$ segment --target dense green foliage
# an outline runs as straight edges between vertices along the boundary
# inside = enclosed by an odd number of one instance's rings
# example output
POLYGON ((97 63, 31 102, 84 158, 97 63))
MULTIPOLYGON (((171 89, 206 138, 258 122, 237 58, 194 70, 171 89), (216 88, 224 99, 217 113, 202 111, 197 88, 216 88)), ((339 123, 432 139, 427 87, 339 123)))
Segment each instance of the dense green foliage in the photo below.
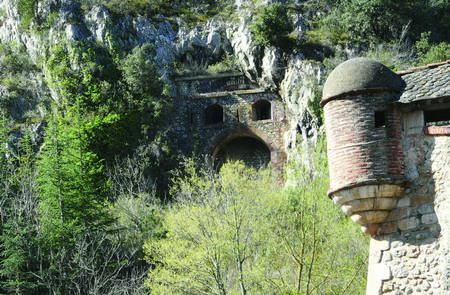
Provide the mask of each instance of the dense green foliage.
POLYGON ((261 8, 261 10, 258 14, 256 21, 252 23, 251 29, 255 36, 255 40, 257 44, 266 45, 274 45, 283 46, 287 39, 287 34, 293 30, 293 25, 292 21, 289 17, 287 11, 286 6, 278 2, 274 2, 268 6, 261 8))
MULTIPOLYGON (((311 153, 311 160, 288 165, 291 186, 274 186, 278 181, 269 170, 255 171, 235 162, 225 165, 219 175, 186 160, 170 188, 170 204, 163 202, 161 189, 169 189, 166 176, 176 158, 161 121, 172 110, 169 90, 160 77, 153 48, 149 43, 126 49, 115 38, 111 27, 105 27, 107 45, 89 41, 72 43, 60 40, 58 44, 48 44, 44 55, 32 62, 23 44, 0 44, 0 294, 15 294, 194 294, 362 294, 365 287, 367 239, 325 196, 328 183, 323 147, 311 153), (37 137, 36 127, 45 130, 45 137, 37 137)), ((263 1, 255 0, 247 7, 253 21, 250 30, 259 49, 268 46, 282 47, 286 54, 292 49, 331 68, 348 57, 347 50, 376 58, 394 69, 450 59, 450 2, 446 0, 411 1, 361 0, 340 0, 278 1, 264 6, 263 1), (305 31, 295 33, 293 19, 300 14, 305 31)), ((125 0, 80 0, 71 4, 74 11, 66 20, 76 22, 79 14, 101 3, 111 12, 113 25, 127 17, 145 16, 177 26, 188 26, 206 21, 211 17, 238 16, 231 0, 125 0)), ((38 0, 16 0, 25 34, 46 34, 51 25, 62 17, 58 7, 38 0)), ((203 65, 201 70, 213 73, 239 70, 239 61, 229 51, 203 65)), ((320 90, 308 106, 315 117, 322 116, 317 104, 320 99, 320 90)), ((187 72, 184 63, 175 61, 182 72, 187 72)))
POLYGON ((442 42, 435 44, 430 44, 430 32, 425 32, 421 34, 421 39, 416 42, 416 46, 418 53, 418 61, 415 63, 419 65, 434 63, 435 62, 444 61, 450 59, 450 43, 442 42))
POLYGON ((22 17, 22 24, 24 28, 28 27, 32 21, 36 16, 38 1, 39 0, 17 0, 17 6, 18 10, 22 17))
MULTIPOLYGON (((449 20, 450 2, 445 0, 415 1, 406 0, 398 1, 374 0, 360 0, 320 1, 313 0, 304 2, 304 8, 307 15, 305 19, 308 26, 307 34, 304 46, 312 46, 319 48, 327 47, 331 48, 336 45, 353 48, 360 51, 364 55, 378 59, 394 69, 403 69, 409 66, 442 61, 450 58, 450 51, 447 46, 450 41, 450 24, 449 20)), ((325 54, 338 56, 343 53, 339 50, 331 49, 325 54)))
POLYGON ((226 54, 223 60, 211 65, 207 68, 207 72, 211 74, 214 74, 228 72, 237 72, 239 69, 239 63, 236 57, 229 54, 226 54))
POLYGON ((165 211, 163 224, 167 231, 166 238, 150 239, 145 245, 147 260, 156 266, 151 269, 146 283, 152 294, 341 294, 347 292, 352 295, 364 293, 367 252, 367 245, 359 228, 343 215, 326 197, 328 182, 323 150, 319 149, 312 157, 309 168, 299 165, 292 166, 292 177, 296 179, 295 187, 280 188, 272 185, 277 182, 269 170, 256 171, 246 167, 241 162, 225 164, 218 175, 198 168, 191 162, 187 162, 184 173, 179 175, 172 188, 172 193, 177 202, 165 211))
POLYGON ((405 33, 415 41, 419 39, 421 32, 432 31, 433 40, 450 40, 448 16, 450 5, 448 1, 433 0, 427 1, 404 0, 400 1, 374 0, 351 0, 329 1, 309 1, 305 4, 308 9, 322 12, 318 15, 310 17, 315 24, 315 29, 310 33, 317 34, 326 34, 322 36, 328 38, 333 42, 358 41, 358 42, 377 41, 389 41, 400 38, 405 33))
MULTIPOLYGON (((50 292, 62 294, 85 294, 88 290, 93 294, 117 294, 141 289, 147 264, 140 262, 144 238, 157 234, 158 216, 156 211, 147 212, 141 208, 154 201, 154 186, 147 186, 137 195, 129 195, 129 191, 117 190, 117 183, 111 184, 111 179, 122 179, 121 186, 133 187, 129 179, 120 178, 121 171, 106 172, 120 159, 139 157, 139 165, 130 160, 127 164, 132 171, 140 171, 142 182, 150 177, 152 167, 158 168, 162 151, 165 147, 160 135, 159 121, 171 103, 163 94, 163 87, 154 64, 152 50, 150 46, 137 47, 120 61, 115 54, 96 44, 61 44, 48 48, 49 55, 44 57, 40 69, 27 58, 21 46, 4 45, 0 48, 5 54, 0 61, 2 72, 0 79, 4 92, 0 109, 1 119, 1 148, 0 237, 0 293, 33 294, 46 294, 50 292), (42 118, 30 117, 28 110, 34 107, 22 104, 28 100, 45 108, 45 138, 39 140, 26 131, 27 126, 17 125, 25 120, 35 120, 39 123, 42 118), (37 100, 29 82, 40 71, 46 71, 46 85, 54 92, 56 100, 51 101, 37 100), (118 225, 131 217, 135 220, 148 220, 136 229, 118 225), (129 203, 134 204, 125 213, 116 207, 129 203)), ((153 174, 152 181, 156 180, 159 174, 153 174)))
POLYGON ((34 115, 29 112, 35 110, 38 103, 40 102, 38 98, 38 90, 33 86, 36 84, 38 68, 30 60, 25 51, 25 45, 13 43, 11 44, 0 44, 0 84, 1 88, 0 105, 0 109, 6 121, 5 123, 11 128, 16 124, 32 120, 34 115))

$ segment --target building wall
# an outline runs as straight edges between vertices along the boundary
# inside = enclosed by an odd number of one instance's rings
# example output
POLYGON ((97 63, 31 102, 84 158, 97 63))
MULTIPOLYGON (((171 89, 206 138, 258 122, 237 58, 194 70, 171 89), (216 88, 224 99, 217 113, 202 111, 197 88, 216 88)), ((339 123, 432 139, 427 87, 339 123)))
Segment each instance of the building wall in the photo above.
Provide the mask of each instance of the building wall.
POLYGON ((248 81, 242 76, 230 75, 232 76, 204 77, 185 79, 178 81, 175 99, 175 115, 171 120, 171 134, 180 152, 187 155, 194 153, 212 156, 219 146, 231 138, 242 137, 249 137, 256 138, 265 143, 270 151, 272 163, 277 167, 281 168, 286 159, 284 147, 284 134, 288 129, 288 122, 285 117, 284 106, 279 96, 275 93, 252 87, 248 81), (265 100, 271 103, 271 118, 264 120, 254 120, 252 113, 252 107, 254 103, 261 100, 265 100), (223 109, 223 122, 219 124, 206 124, 205 110, 212 105, 220 105, 223 109))
POLYGON ((450 255, 449 251, 450 235, 450 135, 444 133, 426 136, 428 127, 424 127, 423 111, 411 111, 401 114, 402 126, 402 147, 404 158, 405 174, 407 181, 405 192, 391 212, 388 218, 381 226, 379 233, 372 237, 370 247, 369 268, 367 294, 436 294, 446 295, 450 294, 450 255))

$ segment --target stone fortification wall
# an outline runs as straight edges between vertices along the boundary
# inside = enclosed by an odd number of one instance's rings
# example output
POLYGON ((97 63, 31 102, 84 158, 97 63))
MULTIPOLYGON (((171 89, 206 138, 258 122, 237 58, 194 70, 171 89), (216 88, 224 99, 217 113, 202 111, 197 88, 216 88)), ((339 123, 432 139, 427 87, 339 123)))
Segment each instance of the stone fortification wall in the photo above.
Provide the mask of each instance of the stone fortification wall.
POLYGON ((324 109, 327 136, 331 186, 329 194, 338 205, 371 236, 368 276, 367 295, 392 295, 409 294, 450 295, 450 107, 450 93, 447 88, 435 85, 447 85, 450 77, 448 62, 428 66, 407 72, 401 77, 376 61, 362 58, 347 61, 337 67, 329 76, 324 86, 322 105, 324 109), (397 190, 389 189, 386 184, 389 179, 395 183, 397 190), (395 201, 388 204, 387 199, 395 201))
POLYGON ((378 235, 372 237, 370 249, 368 284, 367 294, 435 294, 446 295, 450 294, 450 257, 449 249, 450 241, 450 138, 449 134, 427 135, 427 130, 434 127, 424 127, 423 111, 412 111, 402 114, 402 147, 404 155, 405 175, 408 182, 404 194, 390 214, 386 222, 382 224, 378 235))
POLYGON ((175 100, 176 115, 171 120, 173 137, 180 151, 185 154, 197 153, 212 156, 222 144, 234 138, 241 137, 248 137, 264 144, 269 149, 271 162, 280 168, 286 159, 284 148, 284 134, 288 128, 284 107, 280 97, 275 93, 256 88, 250 85, 245 77, 237 75, 219 75, 219 76, 178 79, 175 100), (270 106, 270 114, 268 118, 258 119, 255 115, 255 102, 266 101, 270 106), (222 109, 223 114, 219 120, 208 121, 208 109, 211 105, 222 109))
POLYGON ((240 73, 233 74, 221 74, 202 76, 186 77, 175 79, 176 84, 177 84, 175 96, 180 97, 191 97, 196 96, 203 93, 222 92, 257 88, 253 83, 251 83, 247 77, 240 73))

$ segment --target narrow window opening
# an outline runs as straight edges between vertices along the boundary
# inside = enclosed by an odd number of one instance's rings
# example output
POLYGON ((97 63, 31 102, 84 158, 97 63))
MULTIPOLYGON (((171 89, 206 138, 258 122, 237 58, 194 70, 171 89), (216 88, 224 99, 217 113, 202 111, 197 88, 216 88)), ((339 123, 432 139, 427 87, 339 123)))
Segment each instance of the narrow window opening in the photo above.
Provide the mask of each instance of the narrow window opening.
POLYGON ((269 101, 265 100, 259 100, 253 104, 253 115, 252 113, 253 120, 264 120, 271 119, 271 104, 269 101))
POLYGON ((190 126, 194 126, 195 120, 194 115, 195 114, 191 113, 189 115, 189 120, 190 126))
POLYGON ((386 127, 386 112, 384 111, 376 111, 375 114, 375 128, 382 128, 386 127))
POLYGON ((219 124, 223 123, 223 110, 222 106, 216 104, 208 107, 205 111, 205 124, 208 125, 219 124))
POLYGON ((445 109, 433 110, 424 111, 424 114, 425 126, 450 125, 450 108, 445 109))

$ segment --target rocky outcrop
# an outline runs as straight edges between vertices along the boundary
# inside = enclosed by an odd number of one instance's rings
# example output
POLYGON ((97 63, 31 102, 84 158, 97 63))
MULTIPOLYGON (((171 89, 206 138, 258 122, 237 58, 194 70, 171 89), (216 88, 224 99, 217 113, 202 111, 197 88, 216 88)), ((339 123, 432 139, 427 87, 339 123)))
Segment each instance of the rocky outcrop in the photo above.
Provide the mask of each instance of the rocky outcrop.
MULTIPOLYGON (((291 128, 288 134, 287 146, 292 146, 299 132, 304 140, 313 137, 317 134, 318 121, 307 105, 314 98, 319 86, 323 83, 324 68, 313 62, 307 61, 301 53, 292 54, 272 46, 263 47, 255 45, 250 27, 254 13, 254 1, 235 0, 236 11, 232 21, 217 17, 194 27, 185 25, 180 18, 177 25, 161 16, 154 19, 139 16, 135 17, 127 16, 113 19, 106 7, 98 6, 84 10, 77 0, 49 0, 39 1, 38 10, 39 16, 32 25, 50 26, 42 30, 22 28, 21 17, 16 7, 15 1, 5 0, 0 3, 0 9, 6 13, 1 17, 0 38, 2 43, 18 42, 24 44, 28 53, 34 62, 38 63, 50 44, 61 43, 64 39, 70 42, 81 41, 85 42, 92 41, 101 44, 111 52, 115 50, 130 52, 134 47, 151 42, 156 52, 155 59, 161 69, 160 73, 170 84, 174 61, 182 64, 186 67, 204 68, 221 60, 226 53, 233 54, 239 62, 242 71, 249 79, 263 88, 280 93, 289 114, 291 128)), ((295 15, 295 31, 300 34, 303 30, 301 15, 295 15)), ((267 5, 269 1, 260 1, 259 5, 267 5)))

